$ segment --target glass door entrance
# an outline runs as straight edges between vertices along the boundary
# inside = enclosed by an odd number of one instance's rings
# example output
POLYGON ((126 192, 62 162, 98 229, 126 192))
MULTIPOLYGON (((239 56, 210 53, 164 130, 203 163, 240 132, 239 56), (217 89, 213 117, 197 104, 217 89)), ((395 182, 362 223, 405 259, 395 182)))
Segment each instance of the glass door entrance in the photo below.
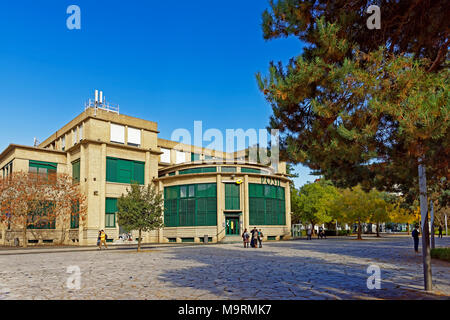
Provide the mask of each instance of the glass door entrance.
POLYGON ((226 235, 239 235, 240 233, 239 221, 239 217, 226 217, 226 235))

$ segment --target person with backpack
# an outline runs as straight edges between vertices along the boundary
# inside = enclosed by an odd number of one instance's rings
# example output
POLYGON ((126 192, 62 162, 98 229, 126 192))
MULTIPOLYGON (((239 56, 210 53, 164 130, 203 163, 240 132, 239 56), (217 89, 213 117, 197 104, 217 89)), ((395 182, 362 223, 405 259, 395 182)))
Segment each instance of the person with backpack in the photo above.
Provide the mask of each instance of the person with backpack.
POLYGON ((248 248, 249 242, 249 238, 250 236, 246 228, 245 229, 242 235, 243 240, 244 248, 248 248))
POLYGON ((101 230, 100 237, 100 246, 99 244, 100 250, 103 243, 104 246, 106 250, 108 248, 106 244, 107 236, 107 234, 103 231, 105 230, 101 230))
POLYGON ((418 225, 416 225, 414 230, 412 232, 412 236, 414 240, 414 249, 416 253, 418 253, 419 237, 418 225))
POLYGON ((264 235, 263 234, 261 230, 262 229, 259 229, 258 236, 259 248, 262 248, 262 243, 264 235))

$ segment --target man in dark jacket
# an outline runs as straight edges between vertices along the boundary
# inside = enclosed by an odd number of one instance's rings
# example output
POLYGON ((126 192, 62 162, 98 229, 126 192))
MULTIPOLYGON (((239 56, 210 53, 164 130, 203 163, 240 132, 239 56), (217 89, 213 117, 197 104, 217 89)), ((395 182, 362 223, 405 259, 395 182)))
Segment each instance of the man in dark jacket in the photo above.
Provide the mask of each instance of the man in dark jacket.
POLYGON ((412 232, 412 236, 414 240, 414 249, 416 253, 418 253, 419 237, 418 225, 416 225, 414 230, 412 232))

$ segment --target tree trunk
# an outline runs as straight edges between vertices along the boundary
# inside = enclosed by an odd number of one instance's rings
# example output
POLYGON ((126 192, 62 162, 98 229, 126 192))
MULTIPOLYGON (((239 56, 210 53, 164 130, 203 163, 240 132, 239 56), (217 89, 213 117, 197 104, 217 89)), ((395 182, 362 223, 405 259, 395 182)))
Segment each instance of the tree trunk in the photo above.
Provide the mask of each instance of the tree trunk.
POLYGON ((377 221, 376 226, 376 236, 379 237, 380 237, 379 230, 379 224, 377 221))
POLYGON ((431 249, 434 249, 435 247, 435 238, 434 221, 434 206, 432 200, 430 200, 430 210, 431 222, 430 220, 431 228, 431 249))
POLYGON ((407 234, 410 235, 410 226, 408 222, 407 225, 407 234))
POLYGON ((357 240, 362 240, 362 228, 361 221, 359 218, 358 223, 358 227, 357 240))
POLYGON ((139 231, 138 246, 137 250, 139 253, 141 246, 141 234, 142 230, 140 228, 139 231))
POLYGON ((422 158, 419 158, 418 170, 419 180, 420 202, 420 207, 422 227, 422 248, 423 262, 424 284, 424 288, 427 292, 432 290, 432 282, 431 259, 429 241, 428 213, 427 191, 426 180, 426 172, 425 167, 422 163, 422 158))
POLYGON ((23 242, 22 246, 23 248, 27 248, 28 241, 27 240, 27 226, 24 226, 22 231, 23 235, 23 242))

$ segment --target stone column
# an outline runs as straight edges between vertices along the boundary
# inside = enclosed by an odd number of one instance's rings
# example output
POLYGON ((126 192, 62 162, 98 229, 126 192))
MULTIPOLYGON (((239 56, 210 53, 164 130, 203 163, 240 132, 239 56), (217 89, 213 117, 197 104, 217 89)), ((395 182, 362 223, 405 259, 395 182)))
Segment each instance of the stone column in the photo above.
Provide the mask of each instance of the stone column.
POLYGON ((250 229, 249 222, 249 182, 248 175, 245 175, 244 178, 244 208, 243 212, 244 222, 244 228, 250 229))
POLYGON ((290 186, 289 182, 286 182, 285 193, 285 207, 286 225, 286 229, 288 233, 288 235, 290 234, 291 222, 291 212, 290 193, 290 186))
MULTIPOLYGON (((163 228, 159 228, 158 231, 158 241, 159 243, 163 243, 164 241, 164 232, 163 228)), ((163 182, 161 181, 159 181, 158 186, 159 191, 162 192, 162 196, 164 200, 164 191, 163 182)), ((162 217, 163 222, 164 224, 164 213, 162 217)))
POLYGON ((222 178, 220 174, 218 174, 216 179, 217 187, 217 242, 219 242, 225 235, 223 223, 224 223, 223 206, 223 193, 222 178))

